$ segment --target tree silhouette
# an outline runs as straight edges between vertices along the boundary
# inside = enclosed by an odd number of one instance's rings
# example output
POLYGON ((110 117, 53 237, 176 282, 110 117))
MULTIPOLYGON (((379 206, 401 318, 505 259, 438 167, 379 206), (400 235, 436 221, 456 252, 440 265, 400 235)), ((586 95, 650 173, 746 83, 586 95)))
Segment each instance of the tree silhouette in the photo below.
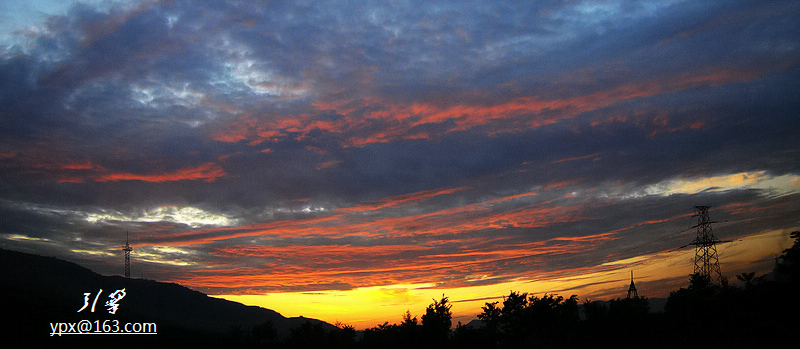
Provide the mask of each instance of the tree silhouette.
POLYGON ((477 315, 477 318, 484 324, 483 328, 487 338, 490 343, 496 343, 500 334, 501 318, 501 308, 498 307, 499 302, 494 302, 490 303, 486 302, 484 307, 482 307, 483 312, 477 315))
POLYGON ((361 345, 366 348, 404 348, 415 349, 420 347, 420 327, 416 316, 412 316, 410 311, 406 311, 400 324, 390 324, 386 322, 375 327, 366 329, 363 334, 361 345))
POLYGON ((443 346, 447 344, 452 320, 451 305, 448 298, 443 295, 440 301, 435 300, 427 307, 426 312, 422 317, 422 331, 429 345, 437 346, 443 346))
POLYGON ((528 303, 527 293, 519 293, 512 291, 507 297, 504 297, 503 306, 500 312, 500 318, 501 330, 508 339, 515 341, 526 334, 528 328, 532 325, 529 320, 528 303))
POLYGON ((478 317, 483 322, 487 337, 490 343, 496 344, 501 347, 509 347, 530 346, 537 342, 541 343, 547 338, 553 337, 555 332, 564 332, 567 328, 571 328, 580 321, 579 313, 578 298, 574 295, 565 300, 562 296, 544 294, 542 298, 512 291, 504 299, 502 308, 498 308, 498 302, 486 303, 478 317))
POLYGON ((268 320, 264 322, 253 327, 251 331, 254 338, 261 344, 266 345, 276 340, 277 338, 277 332, 272 322, 268 320))
POLYGON ((602 323, 607 321, 609 317, 609 306, 599 301, 592 301, 586 300, 583 305, 583 312, 588 322, 597 323, 602 323))
POLYGON ((407 348, 401 343, 401 339, 399 335, 398 327, 395 323, 391 325, 387 322, 364 330, 361 342, 361 346, 365 348, 407 348))
POLYGON ((470 326, 463 325, 461 322, 458 322, 453 333, 451 340, 451 348, 467 349, 472 348, 478 348, 485 349, 494 345, 488 345, 495 342, 487 342, 487 338, 485 335, 485 329, 477 329, 470 326))
POLYGON ((419 328, 418 324, 417 317, 411 315, 410 311, 407 310, 406 314, 403 315, 403 320, 398 328, 399 332, 400 339, 404 347, 411 348, 417 348, 419 345, 419 328))
POLYGON ((314 322, 306 321, 291 330, 289 335, 285 340, 284 346, 290 348, 330 348, 334 349, 339 348, 351 348, 356 346, 356 332, 353 326, 337 323, 335 327, 331 328, 326 328, 322 322, 314 322))
POLYGON ((630 298, 619 298, 610 301, 608 313, 609 320, 617 322, 631 323, 631 322, 643 320, 649 314, 649 302, 646 297, 634 297, 630 298))
POLYGON ((332 336, 333 347, 342 348, 350 348, 355 347, 356 341, 356 337, 357 333, 354 327, 355 326, 338 323, 336 325, 337 329, 333 331, 332 336))
POLYGON ((541 298, 533 296, 529 298, 529 307, 534 325, 545 327, 558 324, 559 325, 573 324, 579 321, 579 314, 578 299, 576 294, 565 300, 562 296, 546 295, 541 298))
POLYGON ((792 247, 783 251, 782 255, 777 259, 774 271, 777 280, 783 282, 788 282, 796 286, 800 283, 800 231, 793 231, 790 236, 794 239, 794 243, 792 247))
POLYGON ((689 321, 693 322, 701 321, 709 314, 713 312, 713 309, 718 302, 719 286, 711 282, 710 276, 698 273, 690 274, 690 279, 688 287, 671 292, 667 300, 664 310, 676 320, 681 321, 689 321))

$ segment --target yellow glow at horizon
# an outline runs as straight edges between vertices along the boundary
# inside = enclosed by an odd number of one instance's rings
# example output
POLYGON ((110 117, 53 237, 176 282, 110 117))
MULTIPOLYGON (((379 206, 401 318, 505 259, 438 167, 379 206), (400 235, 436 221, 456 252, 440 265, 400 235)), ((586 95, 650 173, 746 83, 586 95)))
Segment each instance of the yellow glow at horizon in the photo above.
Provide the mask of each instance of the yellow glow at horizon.
POLYGON ((10 240, 23 241, 31 241, 46 242, 50 242, 51 240, 46 238, 42 238, 30 237, 25 235, 17 234, 6 234, 6 238, 10 240))
POLYGON ((71 252, 76 253, 86 254, 98 256, 103 256, 112 257, 116 255, 110 252, 102 251, 86 250, 80 249, 72 249, 71 252))
MULTIPOLYGON (((687 285, 689 275, 693 270, 694 250, 690 248, 679 251, 664 252, 608 262, 578 274, 533 280, 523 279, 496 284, 453 288, 436 288, 429 284, 379 286, 336 291, 269 293, 258 295, 219 295, 215 297, 274 310, 288 317, 301 316, 323 320, 332 324, 338 322, 351 325, 360 330, 373 327, 383 323, 400 323, 406 310, 419 319, 433 299, 439 300, 443 295, 448 297, 453 306, 453 327, 459 321, 465 323, 475 318, 487 302, 499 301, 511 291, 524 292, 535 295, 554 294, 566 298, 573 294, 578 296, 581 302, 587 299, 610 299, 625 296, 630 280, 630 270, 634 271, 639 294, 648 298, 665 297, 671 292, 687 285), (658 280, 679 280, 679 285, 665 284, 658 280)), ((753 271, 760 275, 770 271, 776 257, 793 244, 789 234, 795 228, 769 231, 751 235, 730 243, 717 245, 722 272, 732 282, 736 281, 735 275, 753 271)))
POLYGON ((659 195, 666 196, 674 194, 694 194, 708 190, 713 191, 723 191, 737 189, 761 189, 779 195, 791 194, 800 191, 800 176, 792 174, 777 176, 770 176, 764 171, 756 171, 752 172, 743 172, 733 174, 693 178, 669 180, 652 185, 645 189, 646 193, 652 195, 659 195))
POLYGON ((180 266, 185 266, 192 265, 195 263, 179 260, 171 259, 161 255, 139 251, 135 252, 135 256, 138 261, 144 262, 164 264, 180 266))
POLYGON ((147 246, 147 248, 151 249, 160 253, 175 254, 190 254, 191 252, 180 248, 169 246, 160 246, 156 245, 154 246, 147 246))
POLYGON ((158 222, 173 222, 187 225, 195 228, 208 225, 213 226, 231 226, 236 225, 238 221, 230 218, 221 214, 212 213, 195 207, 187 206, 162 206, 141 213, 134 216, 127 216, 119 212, 113 213, 101 213, 103 214, 91 213, 87 214, 85 219, 89 222, 96 223, 108 221, 158 222))

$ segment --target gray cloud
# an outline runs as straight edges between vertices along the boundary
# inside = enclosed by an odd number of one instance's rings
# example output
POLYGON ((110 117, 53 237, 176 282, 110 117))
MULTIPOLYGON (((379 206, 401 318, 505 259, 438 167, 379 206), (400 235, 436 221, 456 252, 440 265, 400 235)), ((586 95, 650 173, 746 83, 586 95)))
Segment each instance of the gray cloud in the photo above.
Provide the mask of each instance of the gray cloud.
MULTIPOLYGON (((318 258, 335 266, 329 279, 267 286, 268 280, 249 289, 315 290, 352 288, 374 281, 361 274, 379 269, 398 280, 461 284, 477 275, 492 274, 478 283, 505 281, 533 271, 558 271, 674 248, 688 238, 676 226, 695 204, 708 203, 720 208, 720 218, 741 222, 725 226, 731 239, 761 230, 796 226, 798 161, 798 27, 796 2, 739 1, 716 4, 679 2, 537 2, 533 3, 369 2, 356 4, 185 1, 146 3, 102 9, 82 4, 33 26, 39 29, 2 34, 26 39, 0 44, 0 174, 0 246, 71 257, 106 273, 116 273, 115 250, 124 231, 134 232, 152 274, 169 280, 208 267, 224 275, 263 272, 259 255, 272 257, 270 266, 288 274, 325 269, 312 257, 290 258, 261 249, 301 246, 320 251, 318 258), (675 179, 713 178, 726 189, 657 195, 645 190, 675 179), (722 180, 725 175, 758 173, 763 184, 784 177, 786 195, 770 196, 763 187, 737 187, 722 180), (446 278, 439 268, 411 270, 417 261, 462 267, 446 278), (322 253, 328 246, 334 251, 355 250, 355 259, 322 253), (386 273, 391 262, 408 268, 386 273), (574 247, 587 244, 578 258, 574 247)), ((203 283, 195 286, 216 292, 227 288, 203 283)))

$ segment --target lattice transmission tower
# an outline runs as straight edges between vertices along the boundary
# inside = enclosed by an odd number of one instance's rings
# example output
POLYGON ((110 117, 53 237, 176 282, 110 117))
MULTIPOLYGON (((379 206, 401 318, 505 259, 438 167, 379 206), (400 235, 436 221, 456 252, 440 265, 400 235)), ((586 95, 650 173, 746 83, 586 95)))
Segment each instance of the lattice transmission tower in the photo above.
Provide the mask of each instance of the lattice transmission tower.
POLYGON ((713 282, 717 282, 721 278, 721 274, 717 252, 716 243, 721 242, 713 234, 711 223, 717 223, 710 221, 708 211, 711 206, 695 206, 695 215, 692 217, 697 217, 697 225, 695 225, 697 234, 695 240, 690 244, 695 245, 696 253, 694 261, 694 273, 708 277, 713 282))
POLYGON ((130 252, 133 250, 129 243, 128 233, 126 231, 126 243, 122 248, 124 252, 125 262, 124 276, 126 279, 130 278, 130 252))

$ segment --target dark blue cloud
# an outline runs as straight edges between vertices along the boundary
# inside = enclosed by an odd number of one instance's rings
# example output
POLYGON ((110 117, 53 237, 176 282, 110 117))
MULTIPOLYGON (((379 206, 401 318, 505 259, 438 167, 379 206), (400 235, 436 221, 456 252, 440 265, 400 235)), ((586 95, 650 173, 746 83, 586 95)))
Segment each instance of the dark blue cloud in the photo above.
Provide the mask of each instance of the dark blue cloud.
MULTIPOLYGON (((310 2, 184 1, 148 3, 102 9, 83 4, 14 35, 26 35, 22 44, 4 44, 0 56, 0 201, 5 220, 0 227, 2 246, 31 249, 48 239, 40 250, 75 257, 73 250, 112 248, 121 231, 140 231, 142 244, 181 244, 196 241, 197 263, 233 263, 219 251, 230 246, 389 246, 436 246, 425 253, 414 250, 398 254, 404 260, 449 254, 469 246, 481 251, 540 242, 557 245, 565 239, 620 231, 618 238, 574 261, 567 251, 473 265, 474 271, 497 270, 498 280, 512 278, 531 268, 557 270, 671 249, 679 240, 671 223, 703 201, 719 207, 733 202, 754 210, 778 206, 780 220, 754 219, 730 234, 738 237, 759 229, 787 228, 798 223, 787 217, 796 212, 798 153, 798 3, 794 1, 679 2, 433 2, 429 1, 340 3, 310 2), (716 177, 716 185, 727 186, 725 174, 788 180, 777 196, 760 187, 725 187, 721 190, 658 192, 674 181, 716 177), (187 217, 163 216, 162 207, 190 207, 198 210, 175 211, 187 217), (529 213, 547 222, 539 226, 512 214, 529 213), (443 233, 438 217, 449 218, 457 231, 443 233), (208 217, 237 224, 215 230, 208 217), (273 223, 295 234, 287 237, 273 223)), ((359 287, 356 283, 322 282, 335 288, 359 287)), ((178 270, 170 265, 163 268, 166 278, 178 270)))

